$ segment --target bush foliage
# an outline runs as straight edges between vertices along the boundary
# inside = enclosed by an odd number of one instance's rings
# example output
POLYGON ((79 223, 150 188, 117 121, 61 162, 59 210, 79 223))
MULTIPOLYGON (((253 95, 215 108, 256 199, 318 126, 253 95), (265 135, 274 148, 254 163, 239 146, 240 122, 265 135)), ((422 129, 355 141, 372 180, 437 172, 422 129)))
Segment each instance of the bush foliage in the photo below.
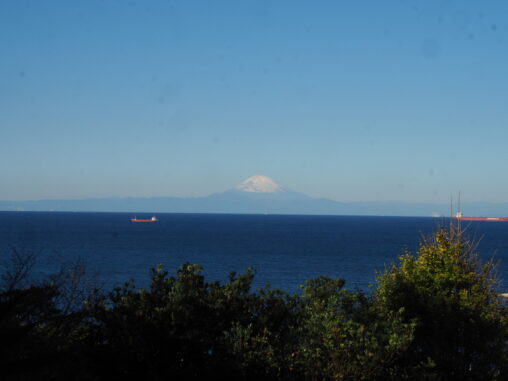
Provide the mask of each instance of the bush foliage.
MULTIPOLYGON (((345 280, 321 277, 304 282, 301 294, 291 294, 267 287, 254 291, 250 288, 255 274, 251 268, 241 275, 231 274, 227 282, 206 282, 199 265, 185 264, 172 276, 160 266, 151 271, 151 283, 149 289, 139 289, 132 280, 106 293, 95 290, 84 295, 80 286, 82 267, 64 272, 46 282, 27 285, 11 274, 25 274, 24 268, 9 272, 5 279, 16 280, 5 285, 0 293, 0 371, 4 380, 68 379, 83 380, 139 379, 148 380, 202 380, 206 379, 245 380, 507 380, 508 311, 494 290, 493 263, 481 264, 473 246, 455 229, 440 231, 422 245, 415 255, 407 253, 378 277, 378 285, 371 294, 344 289, 345 280)), ((27 263, 16 253, 17 263, 27 263)))

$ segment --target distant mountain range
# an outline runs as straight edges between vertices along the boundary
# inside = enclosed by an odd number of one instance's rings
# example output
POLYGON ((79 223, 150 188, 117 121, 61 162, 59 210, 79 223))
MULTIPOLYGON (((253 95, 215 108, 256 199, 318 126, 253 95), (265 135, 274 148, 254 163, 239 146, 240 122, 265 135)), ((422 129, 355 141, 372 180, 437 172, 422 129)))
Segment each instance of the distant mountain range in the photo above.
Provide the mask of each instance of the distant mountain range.
MULTIPOLYGON (((323 198, 313 198, 303 194, 286 189, 268 177, 256 174, 234 188, 222 193, 216 193, 205 197, 189 198, 163 197, 141 198, 97 198, 69 200, 7 201, 0 201, 0 210, 7 211, 72 211, 95 212, 172 213, 232 213, 255 214, 305 214, 328 215, 373 215, 396 216, 450 216, 450 205, 425 203, 379 202, 353 202, 345 203, 323 198)), ((461 208, 464 215, 497 217, 502 216, 508 216, 508 203, 476 203, 462 203, 461 208)))

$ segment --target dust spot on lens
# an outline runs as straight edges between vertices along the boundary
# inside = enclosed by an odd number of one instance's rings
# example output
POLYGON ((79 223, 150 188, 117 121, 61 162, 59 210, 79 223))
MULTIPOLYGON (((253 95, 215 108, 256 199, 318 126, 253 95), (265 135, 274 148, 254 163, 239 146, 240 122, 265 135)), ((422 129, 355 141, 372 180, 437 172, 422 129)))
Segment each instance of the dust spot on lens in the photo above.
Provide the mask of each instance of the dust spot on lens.
POLYGON ((433 39, 426 39, 422 42, 421 47, 421 52, 423 56, 430 59, 438 57, 440 53, 440 46, 439 42, 433 39))

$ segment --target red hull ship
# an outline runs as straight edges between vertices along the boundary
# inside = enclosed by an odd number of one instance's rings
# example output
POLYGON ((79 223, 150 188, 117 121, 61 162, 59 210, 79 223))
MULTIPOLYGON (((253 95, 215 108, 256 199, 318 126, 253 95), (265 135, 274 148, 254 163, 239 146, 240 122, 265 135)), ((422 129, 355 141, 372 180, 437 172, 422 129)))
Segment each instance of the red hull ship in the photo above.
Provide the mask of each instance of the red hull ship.
POLYGON ((508 221, 508 217, 471 217, 463 216, 461 212, 459 212, 454 218, 461 221, 508 221))
POLYGON ((131 222, 156 222, 158 221, 156 217, 155 216, 150 219, 143 219, 133 218, 132 217, 131 222))

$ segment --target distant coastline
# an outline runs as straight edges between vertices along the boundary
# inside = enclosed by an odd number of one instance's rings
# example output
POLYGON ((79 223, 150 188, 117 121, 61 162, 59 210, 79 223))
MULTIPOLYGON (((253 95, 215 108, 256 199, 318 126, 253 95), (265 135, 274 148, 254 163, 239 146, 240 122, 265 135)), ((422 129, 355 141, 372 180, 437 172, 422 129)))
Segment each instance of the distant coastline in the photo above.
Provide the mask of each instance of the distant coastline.
MULTIPOLYGON (((0 211, 40 211, 85 212, 182 213, 269 214, 340 215, 404 216, 433 217, 448 217, 450 213, 450 206, 445 204, 389 202, 356 202, 346 203, 325 199, 319 199, 306 196, 292 199, 266 194, 232 194, 225 193, 215 194, 206 197, 194 198, 155 197, 151 198, 106 198, 63 200, 7 201, 0 201, 0 211)), ((466 202, 461 204, 461 209, 469 215, 474 216, 488 215, 494 217, 501 217, 508 216, 508 203, 466 202)))

